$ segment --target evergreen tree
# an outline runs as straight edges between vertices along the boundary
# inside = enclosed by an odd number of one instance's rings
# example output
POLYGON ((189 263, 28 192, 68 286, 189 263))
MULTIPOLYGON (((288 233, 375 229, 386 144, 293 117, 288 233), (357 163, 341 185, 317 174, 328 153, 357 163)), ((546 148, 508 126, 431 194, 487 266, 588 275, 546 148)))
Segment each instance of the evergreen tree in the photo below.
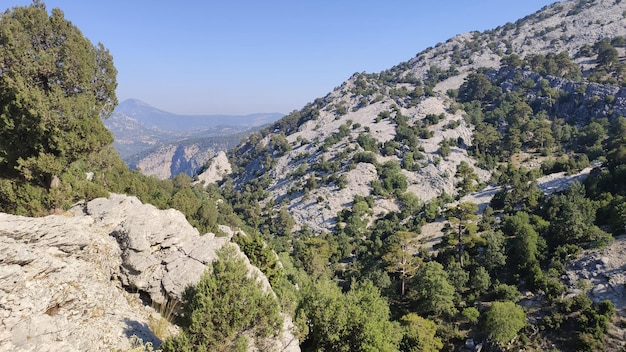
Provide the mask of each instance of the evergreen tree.
POLYGON ((256 278, 248 276, 248 270, 243 260, 233 246, 227 245, 218 252, 218 259, 210 265, 198 284, 187 288, 183 294, 184 305, 181 320, 181 330, 178 335, 165 341, 161 347, 164 352, 193 351, 248 351, 248 336, 254 338, 257 343, 262 342, 263 338, 278 335, 282 324, 279 305, 275 297, 265 292, 256 278))
POLYGON ((297 314, 307 321, 308 334, 302 344, 303 350, 348 352, 357 351, 398 351, 398 345, 401 337, 400 332, 396 324, 389 321, 390 310, 388 304, 381 296, 377 288, 369 281, 359 284, 346 294, 342 294, 341 289, 330 281, 320 281, 304 289, 303 297, 297 314))
POLYGON ((504 344, 512 340, 517 334, 526 324, 526 317, 523 308, 512 302, 509 301, 505 302, 494 302, 489 310, 486 314, 484 324, 484 331, 488 334, 489 338, 499 343, 504 344))
POLYGON ((414 313, 409 313, 401 318, 400 322, 402 326, 404 335, 400 345, 402 351, 411 352, 434 352, 439 351, 444 347, 440 337, 436 336, 437 328, 437 324, 414 313))
POLYGON ((386 252, 382 258, 387 264, 387 272, 398 275, 401 282, 401 297, 405 297, 406 287, 406 281, 413 277, 421 263, 421 259, 413 255, 414 247, 418 236, 414 233, 405 231, 398 231, 387 239, 387 243, 385 248, 386 252))
POLYGON ((462 202, 458 206, 448 209, 446 212, 447 218, 451 225, 456 226, 456 232, 458 243, 457 242, 459 264, 463 267, 464 263, 463 261, 464 251, 463 235, 464 235, 469 226, 472 221, 476 220, 476 212, 478 211, 478 207, 475 203, 467 202, 462 202))
POLYGON ((116 72, 111 55, 101 44, 94 46, 64 15, 60 9, 53 9, 50 17, 43 2, 35 1, 31 6, 15 7, 0 15, 0 55, 2 62, 0 83, 0 175, 22 178, 48 188, 54 185, 52 181, 74 161, 111 143, 113 138, 100 119, 108 117, 117 103, 115 94, 116 82, 116 72))
POLYGON ((455 289, 449 281, 448 276, 442 265, 436 262, 428 262, 421 266, 411 283, 411 287, 408 296, 415 303, 418 313, 425 316, 439 316, 443 314, 452 315, 457 311, 454 305, 454 299, 455 289))

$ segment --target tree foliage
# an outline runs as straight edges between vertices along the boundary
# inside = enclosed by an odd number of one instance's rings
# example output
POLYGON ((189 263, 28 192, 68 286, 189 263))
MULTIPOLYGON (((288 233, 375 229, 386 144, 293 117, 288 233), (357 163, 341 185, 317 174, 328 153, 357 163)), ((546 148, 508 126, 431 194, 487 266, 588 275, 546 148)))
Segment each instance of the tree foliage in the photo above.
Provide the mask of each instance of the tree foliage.
POLYGON ((409 313, 401 318, 400 321, 404 334, 400 346, 402 351, 409 352, 433 352, 440 351, 443 347, 443 343, 440 337, 436 336, 437 328, 437 324, 414 313, 409 313))
POLYGON ((248 277, 248 270, 243 260, 232 246, 227 245, 218 252, 218 259, 210 265, 198 284, 187 288, 183 294, 184 305, 181 320, 181 330, 178 335, 165 341, 161 347, 163 351, 248 351, 248 336, 252 337, 258 345, 262 345, 264 338, 278 335, 282 327, 279 305, 275 297, 265 292, 255 277, 248 277))
POLYGON ((421 315, 428 316, 453 315, 456 311, 454 304, 454 299, 455 289, 449 281, 447 273, 441 264, 434 262, 428 262, 421 266, 411 283, 409 297, 414 301, 417 311, 421 315))
POLYGON ((390 273, 398 276, 401 282, 401 289, 400 296, 404 297, 406 290, 406 281, 412 278, 415 274, 421 263, 421 258, 414 256, 414 247, 416 244, 417 236, 415 233, 404 231, 399 231, 387 239, 386 250, 382 258, 387 265, 387 271, 390 273))
POLYGON ((36 2, 29 6, 17 7, 2 14, 0 18, 0 73, 0 151, 0 174, 18 176, 46 187, 51 185, 52 177, 61 173, 72 162, 111 143, 113 138, 100 119, 109 116, 117 103, 115 94, 116 74, 112 57, 102 44, 95 46, 69 21, 65 19, 62 10, 54 8, 50 16, 42 2, 36 2))
POLYGON ((488 335, 490 339, 502 344, 506 343, 512 340, 517 334, 526 324, 526 315, 522 307, 512 302, 508 301, 506 302, 494 302, 486 314, 483 328, 488 335))
POLYGON ((308 333, 302 344, 304 350, 348 352, 355 351, 398 351, 398 346, 401 336, 397 325, 388 320, 390 313, 388 303, 380 296, 380 292, 372 283, 367 281, 357 285, 347 293, 343 294, 338 286, 328 281, 320 281, 305 289, 304 296, 298 309, 298 314, 304 317, 307 323, 308 333))
POLYGON ((470 226, 476 219, 476 213, 478 210, 477 204, 470 202, 461 202, 458 206, 450 208, 446 212, 447 219, 454 228, 456 233, 457 239, 458 258, 460 266, 463 267, 464 248, 463 237, 470 226))

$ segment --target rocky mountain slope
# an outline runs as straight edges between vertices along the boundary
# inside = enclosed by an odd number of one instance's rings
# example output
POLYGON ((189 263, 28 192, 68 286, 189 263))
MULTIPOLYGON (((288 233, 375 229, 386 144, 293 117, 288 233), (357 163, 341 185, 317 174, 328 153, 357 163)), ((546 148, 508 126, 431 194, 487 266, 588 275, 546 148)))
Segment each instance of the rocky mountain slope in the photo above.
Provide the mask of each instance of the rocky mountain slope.
MULTIPOLYGON (((502 67, 502 59, 513 53, 522 58, 532 54, 567 53, 586 76, 597 63, 595 56, 580 55, 581 48, 590 47, 600 39, 626 35, 625 4, 612 0, 558 2, 520 20, 482 33, 476 32, 461 34, 420 53, 415 58, 377 74, 356 73, 325 97, 316 99, 301 110, 278 121, 269 128, 247 140, 229 154, 234 165, 234 184, 241 187, 255 179, 268 193, 260 201, 286 206, 298 226, 305 225, 317 232, 332 230, 337 222, 337 214, 344 209, 349 209, 355 196, 367 196, 373 193, 373 181, 385 179, 383 164, 388 163, 399 165, 407 184, 406 189, 423 201, 445 194, 455 194, 461 178, 454 176, 462 161, 472 167, 479 181, 486 182, 491 172, 480 168, 476 160, 467 154, 472 147, 474 126, 464 111, 458 107, 448 93, 460 88, 469 73, 479 68, 492 70, 487 76, 504 91, 527 78, 533 82, 527 99, 535 104, 551 104, 556 116, 606 117, 624 114, 626 92, 617 86, 608 84, 590 84, 543 75, 521 68, 512 70, 502 67), (544 78, 551 89, 572 94, 582 89, 582 97, 571 105, 562 100, 552 101, 540 93, 544 78), (598 105, 594 106, 579 103, 592 100, 598 105), (445 143, 449 148, 445 154, 440 151, 445 143)), ((400 209, 402 201, 392 195, 375 197, 372 214, 382 214, 400 209)))
MULTIPOLYGON (((160 343, 152 323, 160 317, 153 307, 167 303, 180 306, 181 294, 185 287, 198 281, 208 264, 217 258, 216 250, 229 243, 233 233, 227 226, 220 229, 228 237, 216 237, 212 234, 200 235, 196 229, 190 226, 181 213, 175 210, 157 210, 154 206, 141 204, 136 198, 113 194, 108 198, 101 198, 76 206, 64 215, 53 215, 42 218, 31 218, 0 214, 0 338, 0 351, 63 351, 94 350, 99 351, 122 350, 130 348, 129 338, 134 335, 146 342, 160 343)), ((293 325, 286 315, 283 334, 272 343, 276 351, 299 351, 298 343, 291 332, 293 325)), ((245 258, 250 274, 256 276, 268 291, 272 289, 264 275, 245 258)))

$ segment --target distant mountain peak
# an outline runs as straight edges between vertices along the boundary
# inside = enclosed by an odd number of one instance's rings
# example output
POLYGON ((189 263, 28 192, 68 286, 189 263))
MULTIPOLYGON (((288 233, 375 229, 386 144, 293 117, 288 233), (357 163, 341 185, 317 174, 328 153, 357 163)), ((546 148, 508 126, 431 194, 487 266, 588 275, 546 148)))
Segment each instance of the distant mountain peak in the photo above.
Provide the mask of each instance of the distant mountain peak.
POLYGON ((218 126, 225 126, 244 127, 248 128, 260 126, 271 123, 281 118, 285 114, 277 113, 259 113, 244 115, 227 115, 223 114, 205 115, 184 115, 168 112, 153 106, 140 100, 131 98, 123 101, 116 107, 115 112, 124 114, 134 118, 146 125, 151 127, 155 127, 165 131, 180 132, 208 129, 218 126))

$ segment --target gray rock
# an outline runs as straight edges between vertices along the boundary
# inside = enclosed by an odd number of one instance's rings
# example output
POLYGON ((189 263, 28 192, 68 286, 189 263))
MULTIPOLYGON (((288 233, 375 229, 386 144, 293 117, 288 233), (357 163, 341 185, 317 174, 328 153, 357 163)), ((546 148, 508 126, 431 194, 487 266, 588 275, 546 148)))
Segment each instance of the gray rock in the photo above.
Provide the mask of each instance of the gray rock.
MULTIPOLYGON (((145 293, 154 303, 180 302, 183 288, 198 281, 209 263, 217 258, 216 251, 230 241, 230 237, 215 237, 212 233, 202 236, 186 220, 180 212, 173 210, 159 210, 151 205, 142 204, 137 198, 113 194, 108 198, 101 198, 76 206, 66 216, 56 215, 40 218, 32 218, 0 214, 0 351, 99 351, 122 350, 130 348, 129 339, 134 334, 146 342, 161 343, 149 328, 150 317, 158 314, 139 299, 139 292, 145 293)), ((299 351, 298 342, 293 333, 295 328, 290 318, 286 315, 282 336, 251 349, 271 351, 299 351)), ((268 292, 273 293, 266 277, 240 253, 249 267, 251 277, 256 276, 268 292)), ((224 232, 232 236, 233 231, 223 227, 224 232)))

